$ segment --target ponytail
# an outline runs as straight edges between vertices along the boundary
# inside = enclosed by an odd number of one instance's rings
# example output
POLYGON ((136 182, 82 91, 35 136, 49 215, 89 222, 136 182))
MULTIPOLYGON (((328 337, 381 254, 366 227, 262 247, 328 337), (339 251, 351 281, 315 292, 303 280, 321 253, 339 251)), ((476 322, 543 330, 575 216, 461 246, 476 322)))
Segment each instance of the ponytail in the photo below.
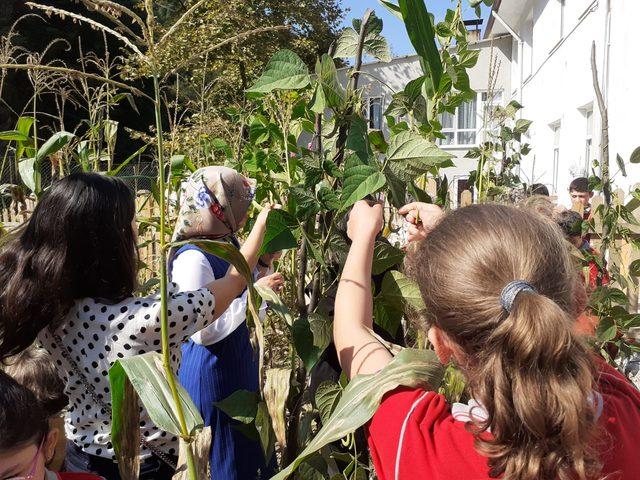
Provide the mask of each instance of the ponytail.
POLYGON ((503 474, 505 479, 529 480, 538 479, 587 479, 598 466, 592 447, 596 418, 593 391, 593 374, 589 353, 583 341, 572 333, 572 319, 553 300, 534 292, 521 292, 515 300, 513 310, 490 335, 487 348, 478 360, 477 367, 470 375, 472 393, 489 412, 488 419, 477 427, 476 444, 479 451, 489 457, 492 477, 503 474), (487 430, 491 432, 491 437, 479 433, 487 430))
POLYGON ((440 329, 459 349, 469 392, 486 410, 486 420, 471 422, 468 427, 475 437, 476 449, 488 459, 491 476, 511 480, 585 480, 597 477, 600 467, 593 445, 597 427, 593 367, 587 346, 572 331, 576 308, 576 272, 563 238, 555 225, 535 213, 498 205, 474 205, 451 212, 407 257, 407 270, 420 286, 428 317, 428 326, 440 329), (510 295, 501 295, 508 284, 520 287, 505 289, 510 295))

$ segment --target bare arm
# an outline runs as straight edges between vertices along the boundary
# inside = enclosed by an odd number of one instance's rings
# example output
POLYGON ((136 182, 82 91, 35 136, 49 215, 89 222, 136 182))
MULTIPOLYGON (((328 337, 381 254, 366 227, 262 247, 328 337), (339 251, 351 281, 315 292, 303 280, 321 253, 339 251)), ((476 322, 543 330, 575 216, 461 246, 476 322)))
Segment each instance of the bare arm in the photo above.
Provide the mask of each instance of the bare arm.
POLYGON ((371 333, 373 327, 371 273, 375 238, 382 225, 382 210, 380 204, 372 207, 365 202, 357 202, 350 215, 348 230, 349 236, 353 240, 343 271, 336 296, 334 320, 334 339, 340 363, 347 376, 351 378, 359 374, 374 373, 384 367, 393 358, 371 333))
MULTIPOLYGON (((231 303, 242 291, 246 286, 246 279, 232 266, 224 277, 218 280, 212 282, 206 286, 214 295, 216 304, 215 309, 214 319, 218 318, 227 309, 231 303)), ((258 216, 255 224, 248 237, 240 249, 252 273, 255 268, 259 258, 258 254, 261 247, 266 229, 266 222, 268 213, 272 208, 265 208, 258 216)))

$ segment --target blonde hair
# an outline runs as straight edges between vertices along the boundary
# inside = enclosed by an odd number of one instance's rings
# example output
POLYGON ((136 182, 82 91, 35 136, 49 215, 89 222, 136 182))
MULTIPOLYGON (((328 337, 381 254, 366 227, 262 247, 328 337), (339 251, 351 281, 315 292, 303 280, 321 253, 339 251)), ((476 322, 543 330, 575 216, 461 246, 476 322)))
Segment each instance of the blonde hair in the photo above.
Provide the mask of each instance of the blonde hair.
POLYGON ((592 397, 594 379, 592 361, 587 347, 572 331, 573 326, 575 271, 564 240, 555 226, 530 211, 497 205, 474 205, 449 213, 440 224, 407 258, 407 270, 419 284, 426 304, 429 325, 436 325, 459 347, 467 360, 462 368, 467 378, 470 394, 486 408, 489 418, 469 425, 478 451, 489 458, 490 476, 513 480, 593 478, 601 468, 591 446, 597 422, 592 397), (536 292, 524 291, 517 295, 510 314, 503 310, 500 300, 501 290, 513 280, 524 280, 535 286, 536 292))

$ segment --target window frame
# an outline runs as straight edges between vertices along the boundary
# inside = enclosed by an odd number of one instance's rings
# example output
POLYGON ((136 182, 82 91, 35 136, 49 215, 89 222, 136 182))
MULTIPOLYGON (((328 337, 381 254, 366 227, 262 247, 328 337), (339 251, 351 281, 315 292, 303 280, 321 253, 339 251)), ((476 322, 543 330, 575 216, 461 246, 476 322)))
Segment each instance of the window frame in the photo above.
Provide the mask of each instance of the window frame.
MULTIPOLYGON (((483 96, 488 96, 489 90, 477 90, 475 100, 475 128, 458 128, 458 118, 459 106, 453 114, 446 112, 447 115, 452 115, 452 127, 442 128, 441 131, 444 134, 449 134, 453 135, 453 143, 444 143, 442 139, 437 139, 436 144, 443 148, 469 148, 477 146, 483 141, 486 141, 484 124, 486 109, 488 102, 483 100, 483 96), (462 133, 469 133, 471 132, 475 133, 475 141, 472 143, 458 143, 458 135, 462 133)), ((504 90, 500 89, 493 91, 494 103, 491 105, 498 106, 503 106, 504 90)), ((442 125, 442 115, 439 119, 442 125)))

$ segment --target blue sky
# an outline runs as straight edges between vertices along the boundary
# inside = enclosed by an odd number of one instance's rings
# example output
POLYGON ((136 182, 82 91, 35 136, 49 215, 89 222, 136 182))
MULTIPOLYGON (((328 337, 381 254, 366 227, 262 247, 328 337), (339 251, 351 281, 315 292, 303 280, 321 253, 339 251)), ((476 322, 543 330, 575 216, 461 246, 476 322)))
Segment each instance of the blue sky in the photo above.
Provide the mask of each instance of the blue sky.
MULTIPOLYGON (((345 19, 344 26, 351 26, 351 18, 361 18, 368 7, 375 11, 377 16, 382 18, 384 25, 383 32, 390 44, 393 56, 401 56, 415 53, 402 22, 394 16, 376 0, 342 0, 342 6, 351 9, 345 19)), ((435 15, 436 21, 441 21, 444 17, 447 8, 454 8, 457 3, 457 0, 425 0, 428 10, 435 15)), ((469 7, 467 0, 463 0, 463 19, 477 19, 476 15, 473 9, 469 7)), ((486 22, 489 13, 489 9, 483 5, 483 18, 486 22)))

